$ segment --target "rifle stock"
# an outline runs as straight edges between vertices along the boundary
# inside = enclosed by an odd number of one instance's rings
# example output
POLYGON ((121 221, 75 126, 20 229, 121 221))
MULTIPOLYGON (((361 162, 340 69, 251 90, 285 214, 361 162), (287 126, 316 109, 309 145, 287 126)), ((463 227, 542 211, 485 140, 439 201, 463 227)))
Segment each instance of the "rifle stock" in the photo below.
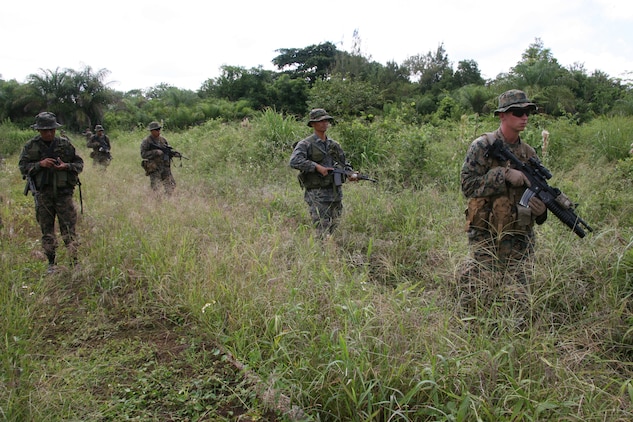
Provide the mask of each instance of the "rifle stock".
POLYGON ((593 230, 583 219, 576 215, 575 210, 576 205, 571 202, 568 197, 557 188, 549 186, 547 182, 552 176, 548 169, 544 167, 536 157, 530 158, 526 164, 520 160, 505 146, 501 140, 497 139, 493 144, 489 146, 486 156, 494 158, 505 162, 509 161, 528 178, 530 185, 523 194, 519 205, 527 207, 529 199, 533 196, 538 197, 555 216, 581 238, 585 237, 586 233, 585 230, 592 232, 593 230))

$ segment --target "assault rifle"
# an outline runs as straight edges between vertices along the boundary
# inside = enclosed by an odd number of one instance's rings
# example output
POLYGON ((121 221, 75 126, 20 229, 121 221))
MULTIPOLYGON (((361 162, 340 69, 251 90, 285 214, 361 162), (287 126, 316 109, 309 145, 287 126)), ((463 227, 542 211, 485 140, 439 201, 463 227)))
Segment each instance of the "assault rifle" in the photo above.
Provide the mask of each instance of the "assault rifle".
POLYGON ((333 172, 334 178, 334 184, 338 187, 342 185, 342 175, 349 177, 355 176, 359 180, 363 180, 370 181, 377 184, 377 180, 369 177, 369 176, 355 172, 354 170, 335 168, 328 171, 331 175, 333 172))
POLYGON ((163 152, 163 161, 169 161, 174 158, 187 159, 190 159, 184 156, 179 152, 175 150, 171 146, 167 145, 165 146, 161 146, 151 141, 149 150, 153 150, 158 149, 163 152))
POLYGON ((28 196, 28 192, 31 191, 34 198, 36 210, 39 204, 38 199, 38 193, 33 179, 30 175, 26 175, 23 177, 26 181, 26 182, 23 193, 26 196, 28 196))
POLYGON ((520 206, 528 207, 528 202, 531 197, 537 196, 556 217, 570 228, 582 239, 585 235, 584 229, 591 232, 594 231, 587 223, 575 214, 575 208, 578 204, 573 204, 566 195, 557 188, 549 186, 547 182, 552 176, 549 170, 543 166, 537 157, 531 157, 526 164, 519 160, 503 143, 499 138, 493 144, 489 146, 485 156, 494 158, 504 162, 510 161, 517 170, 519 170, 526 176, 530 183, 530 187, 526 189, 519 203, 520 206))
POLYGON ((106 156, 108 160, 112 160, 113 157, 112 156, 110 152, 110 149, 107 144, 104 136, 103 140, 104 141, 100 140, 99 141, 100 146, 98 151, 101 152, 105 153, 106 156))

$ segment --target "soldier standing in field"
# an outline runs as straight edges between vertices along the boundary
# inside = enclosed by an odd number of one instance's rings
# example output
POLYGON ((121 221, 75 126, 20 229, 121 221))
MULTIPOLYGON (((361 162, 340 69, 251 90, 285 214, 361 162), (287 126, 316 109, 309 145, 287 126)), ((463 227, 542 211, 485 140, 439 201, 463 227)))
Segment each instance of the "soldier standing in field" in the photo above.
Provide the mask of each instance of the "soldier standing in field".
POLYGON ((86 144, 88 144, 89 143, 91 139, 93 134, 90 128, 88 126, 82 133, 84 136, 86 140, 86 144))
MULTIPOLYGON (((332 234, 337 225, 343 209, 342 199, 343 197, 342 186, 336 186, 333 172, 334 168, 353 171, 350 165, 346 160, 344 152, 339 144, 327 136, 326 132, 334 119, 323 109, 318 108, 312 110, 309 114, 308 126, 312 127, 313 134, 297 143, 290 158, 290 166, 300 171, 298 176, 301 186, 305 189, 304 200, 308 205, 313 224, 316 228, 319 236, 324 237, 332 234)), ((357 181, 356 177, 347 177, 349 181, 357 181)), ((347 178, 343 175, 342 180, 347 178)))
POLYGON ((175 188, 176 183, 171 171, 171 158, 167 152, 170 148, 168 142, 161 134, 162 125, 155 121, 149 124, 148 129, 151 133, 141 143, 140 151, 142 159, 142 167, 144 168, 146 175, 150 177, 150 182, 151 188, 156 192, 162 184, 168 195, 172 194, 175 188))
POLYGON ((499 161, 487 156, 487 149, 498 138, 521 161, 526 162, 532 157, 536 157, 536 151, 521 139, 520 134, 526 127, 529 114, 537 109, 536 105, 529 100, 523 91, 513 89, 505 92, 498 97, 498 108, 494 113, 500 119, 500 127, 494 132, 482 135, 473 141, 468 150, 461 171, 461 190, 469 202, 466 212, 468 241, 473 260, 466 266, 462 274, 462 283, 470 283, 482 278, 482 274, 499 273, 513 278, 524 284, 529 280, 533 262, 534 240, 534 224, 543 224, 547 218, 547 209, 544 203, 535 196, 530 199, 528 208, 518 204, 524 192, 529 185, 527 177, 508 163, 499 161))
POLYGON ((35 124, 30 127, 39 131, 39 135, 28 141, 23 148, 18 163, 20 172, 27 181, 29 190, 33 193, 35 200, 36 219, 40 226, 42 234, 42 246, 48 260, 48 272, 54 272, 56 267, 56 256, 57 240, 55 234, 55 220, 57 219, 63 241, 69 253, 72 265, 77 264, 77 254, 78 240, 76 232, 77 214, 73 199, 74 188, 79 184, 78 174, 82 172, 84 163, 81 157, 77 155, 74 147, 67 139, 56 136, 56 129, 62 126, 57 122, 55 114, 48 112, 42 112, 37 115, 35 124))
POLYGON ((90 140, 87 143, 87 147, 94 149, 89 156, 93 159, 93 165, 98 166, 104 171, 109 165, 112 159, 111 151, 111 145, 109 137, 104 133, 104 129, 102 125, 95 125, 95 134, 91 136, 90 140))

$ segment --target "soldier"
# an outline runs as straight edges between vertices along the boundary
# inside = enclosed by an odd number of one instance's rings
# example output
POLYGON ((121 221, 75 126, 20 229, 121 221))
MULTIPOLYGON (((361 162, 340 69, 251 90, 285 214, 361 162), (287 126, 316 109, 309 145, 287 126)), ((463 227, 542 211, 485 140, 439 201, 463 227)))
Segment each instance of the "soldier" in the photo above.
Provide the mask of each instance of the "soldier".
POLYGON ((78 174, 83 170, 84 163, 81 157, 77 155, 74 147, 67 139, 55 136, 57 128, 63 126, 58 123, 54 114, 49 112, 42 112, 37 115, 35 124, 30 127, 39 131, 39 135, 28 141, 23 148, 19 160, 19 168, 22 175, 26 179, 35 198, 36 218, 40 226, 42 234, 42 246, 48 259, 48 272, 54 272, 56 267, 56 256, 57 240, 55 234, 55 219, 57 218, 63 241, 69 252, 72 265, 77 264, 77 253, 78 241, 76 232, 77 214, 73 199, 74 188, 79 184, 78 174))
POLYGON ((153 190, 157 191, 161 183, 169 196, 175 189, 176 183, 171 171, 171 157, 164 151, 168 151, 170 147, 166 139, 160 133, 162 127, 159 122, 154 121, 149 124, 148 129, 151 133, 141 143, 140 151, 142 159, 142 167, 144 168, 146 175, 150 177, 150 185, 153 190))
MULTIPOLYGON (((339 144, 326 135, 326 131, 330 126, 333 119, 324 109, 318 108, 310 111, 307 125, 313 128, 313 134, 297 143, 290 158, 290 167, 301 171, 298 176, 301 185, 305 190, 304 199, 308 206, 312 221, 320 237, 325 237, 331 234, 336 227, 343 208, 342 202, 343 194, 341 185, 336 187, 332 170, 336 168, 353 171, 350 165, 346 160, 344 152, 339 144)), ((347 178, 351 181, 357 181, 355 175, 347 178)), ((347 177, 343 176, 343 182, 347 177)))
POLYGON ((86 140, 86 144, 88 145, 93 135, 93 134, 90 128, 88 126, 82 133, 84 136, 86 140))
POLYGON ((536 105, 529 100, 523 91, 513 89, 501 94, 498 99, 498 109, 493 113, 500 118, 500 126, 495 132, 484 134, 473 141, 468 150, 461 171, 461 190, 468 200, 468 207, 466 211, 468 240, 473 259, 462 273, 462 282, 470 283, 481 276, 484 272, 501 272, 525 284, 529 279, 529 273, 533 261, 534 237, 533 224, 543 224, 547 218, 547 209, 544 203, 534 195, 529 201, 529 208, 518 204, 529 182, 524 174, 507 163, 494 160, 486 155, 487 147, 499 138, 523 163, 536 156, 535 150, 529 145, 521 140, 520 134, 526 127, 529 114, 537 109, 536 105))
POLYGON ((112 160, 110 138, 104 134, 104 129, 102 125, 95 125, 95 134, 91 136, 90 140, 87 143, 87 147, 94 149, 90 154, 90 157, 93 158, 93 165, 98 166, 103 170, 105 170, 112 160))

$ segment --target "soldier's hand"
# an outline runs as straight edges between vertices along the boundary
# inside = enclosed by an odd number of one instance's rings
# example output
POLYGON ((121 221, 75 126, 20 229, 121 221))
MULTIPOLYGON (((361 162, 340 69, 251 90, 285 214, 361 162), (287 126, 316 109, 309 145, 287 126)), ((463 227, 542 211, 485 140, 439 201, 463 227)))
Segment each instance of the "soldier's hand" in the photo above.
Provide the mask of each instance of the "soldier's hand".
POLYGON ((541 201, 538 197, 534 196, 529 199, 528 204, 531 210, 533 215, 538 217, 539 216, 546 212, 547 208, 543 201, 541 201))
POLYGON ((325 167, 319 164, 316 164, 315 170, 320 174, 323 176, 327 176, 330 170, 333 170, 333 168, 325 167))
POLYGON ((56 170, 66 170, 70 169, 70 164, 66 163, 65 163, 60 159, 62 158, 57 158, 53 167, 56 170))
POLYGON ((521 171, 514 169, 506 168, 505 173, 505 180, 513 186, 518 187, 525 186, 529 187, 530 183, 526 176, 521 171))
POLYGON ((354 172, 353 172, 349 174, 347 178, 348 180, 354 182, 359 180, 358 177, 359 176, 358 173, 354 172))
POLYGON ((39 161, 40 168, 41 167, 46 168, 51 168, 55 166, 57 161, 56 159, 52 158, 45 158, 39 161))

